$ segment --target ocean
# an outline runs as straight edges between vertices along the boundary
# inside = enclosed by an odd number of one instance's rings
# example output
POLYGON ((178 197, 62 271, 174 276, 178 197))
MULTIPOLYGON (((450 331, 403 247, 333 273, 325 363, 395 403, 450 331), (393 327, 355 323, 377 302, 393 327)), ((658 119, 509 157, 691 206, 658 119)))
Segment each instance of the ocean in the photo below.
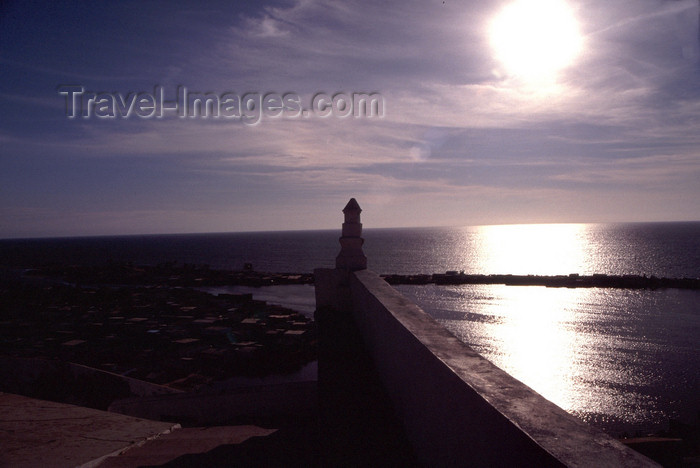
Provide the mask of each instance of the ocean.
MULTIPOLYGON (((569 412, 614 435, 647 434, 665 429, 671 419, 694 423, 700 414, 700 292, 674 289, 644 290, 589 288, 574 289, 500 285, 416 286, 402 285, 396 287, 454 334, 488 359, 569 412)), ((675 223, 560 224, 479 226, 438 228, 365 229, 362 235, 369 268, 381 274, 444 273, 447 269, 477 274, 631 274, 664 277, 700 277, 700 222, 675 223)), ((154 264, 171 261, 228 269, 241 269, 246 262, 260 271, 304 273, 319 267, 332 267, 339 248, 339 230, 10 240, 0 240, 0 265, 15 267, 51 263, 93 264, 108 261, 154 264)), ((296 285, 251 290, 257 298, 313 314, 313 287, 296 285)), ((213 291, 242 291, 240 287, 213 291)))

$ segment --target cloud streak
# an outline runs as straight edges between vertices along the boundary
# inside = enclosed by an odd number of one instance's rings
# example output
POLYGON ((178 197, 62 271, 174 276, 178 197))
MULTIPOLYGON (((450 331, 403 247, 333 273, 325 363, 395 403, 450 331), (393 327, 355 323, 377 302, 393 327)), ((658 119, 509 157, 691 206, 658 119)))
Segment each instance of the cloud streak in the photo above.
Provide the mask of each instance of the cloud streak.
POLYGON ((378 210, 377 225, 500 223, 504 222, 668 219, 659 204, 674 202, 674 219, 698 219, 699 188, 692 181, 700 170, 700 80, 697 2, 652 0, 613 2, 589 0, 572 4, 584 35, 584 51, 577 61, 544 86, 534 87, 501 73, 488 43, 486 24, 508 1, 456 3, 297 0, 232 6, 213 0, 196 10, 156 2, 145 7, 129 2, 101 10, 92 24, 81 10, 35 12, 18 5, 7 17, 25 19, 2 31, 4 73, 0 97, 8 109, 0 119, 0 184, 4 184, 0 206, 7 215, 0 236, 90 232, 91 215, 104 232, 118 229, 120 219, 128 232, 223 230, 222 220, 244 212, 232 230, 335 226, 336 208, 352 195, 378 210), (56 86, 75 79, 90 90, 111 92, 150 91, 157 84, 206 92, 297 92, 307 104, 316 92, 379 92, 385 99, 386 116, 379 118, 330 118, 264 119, 255 127, 220 119, 66 119, 56 86), (618 199, 602 208, 601 193, 617 193, 618 199), (133 17, 126 31, 116 19, 126 15, 133 17), (30 31, 44 31, 21 44, 14 38, 27 36, 30 31), (153 227, 137 212, 152 213, 153 227), (423 210, 417 220, 409 207, 423 210), (51 196, 37 197, 51 186, 51 196), (71 211, 73 217, 49 215, 71 211), (627 200, 639 198, 636 209, 627 200))

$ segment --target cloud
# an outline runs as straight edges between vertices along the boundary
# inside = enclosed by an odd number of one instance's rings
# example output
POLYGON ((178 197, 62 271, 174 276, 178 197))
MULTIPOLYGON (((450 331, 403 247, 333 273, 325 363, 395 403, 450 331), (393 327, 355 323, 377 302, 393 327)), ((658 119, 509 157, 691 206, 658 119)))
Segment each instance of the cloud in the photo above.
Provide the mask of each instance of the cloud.
MULTIPOLYGON (((75 217, 75 225, 86 224, 92 213, 106 212, 143 228, 135 203, 160 214, 167 229, 188 230, 166 221, 168 209, 186 225, 217 226, 215 211, 255 222, 254 211, 284 216, 286 211, 315 226, 336 220, 336 204, 357 193, 379 208, 381 223, 412 224, 410 206, 423 210, 427 225, 472 217, 480 222, 571 219, 572 215, 593 219, 603 192, 639 196, 662 215, 651 194, 700 195, 690 178, 697 175, 700 115, 698 5, 695 1, 627 0, 612 2, 593 0, 573 4, 584 35, 585 53, 546 85, 535 87, 499 74, 486 35, 486 24, 505 2, 397 2, 294 0, 286 2, 241 5, 237 9, 212 1, 195 10, 171 6, 170 15, 161 15, 162 4, 125 3, 99 13, 99 29, 74 10, 58 13, 65 26, 47 11, 9 29, 45 26, 45 37, 30 37, 23 48, 5 41, 2 63, 8 65, 0 97, 8 108, 0 122, 0 175, 10 196, 2 200, 18 224, 30 222, 21 213, 36 213, 42 186, 56 187, 49 201, 58 211, 83 198, 97 205, 75 217), (307 105, 316 92, 378 92, 384 97, 386 114, 381 118, 329 118, 265 119, 255 126, 219 119, 66 119, 56 87, 67 79, 84 80, 89 89, 123 93, 153 90, 153 85, 182 86, 202 92, 297 92, 307 105), (329 209, 330 216, 316 218, 301 206, 329 209), (77 172, 96 179, 82 184, 70 175, 77 172), (73 194, 60 192, 60 181, 71 182, 73 194), (122 189, 114 174, 132 181, 129 189, 122 189), (126 31, 114 18, 132 17, 126 31), (179 204, 189 215, 176 211, 179 204)), ((677 212, 687 218, 700 216, 697 208, 686 202, 677 212)), ((626 216, 633 204, 621 201, 615 205, 626 216)), ((45 213, 36 215, 53 224, 58 219, 45 213)))
POLYGON ((570 172, 554 175, 552 179, 570 182, 583 183, 597 187, 613 187, 617 190, 628 186, 644 187, 648 190, 665 190, 671 186, 682 186, 691 190, 700 176, 700 164, 697 153, 687 154, 664 154, 645 157, 628 158, 609 161, 581 162, 574 172, 570 172))

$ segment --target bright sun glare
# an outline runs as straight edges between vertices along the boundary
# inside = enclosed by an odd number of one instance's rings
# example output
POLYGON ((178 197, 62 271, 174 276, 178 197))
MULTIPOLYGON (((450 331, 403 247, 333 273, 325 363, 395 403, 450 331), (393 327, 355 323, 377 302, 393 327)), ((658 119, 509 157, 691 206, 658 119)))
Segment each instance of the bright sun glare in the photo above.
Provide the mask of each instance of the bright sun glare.
POLYGON ((489 33, 491 44, 494 49, 496 57, 503 65, 508 75, 531 81, 554 80, 557 72, 572 63, 581 49, 582 41, 577 22, 570 7, 562 0, 515 0, 500 11, 490 25, 489 33))

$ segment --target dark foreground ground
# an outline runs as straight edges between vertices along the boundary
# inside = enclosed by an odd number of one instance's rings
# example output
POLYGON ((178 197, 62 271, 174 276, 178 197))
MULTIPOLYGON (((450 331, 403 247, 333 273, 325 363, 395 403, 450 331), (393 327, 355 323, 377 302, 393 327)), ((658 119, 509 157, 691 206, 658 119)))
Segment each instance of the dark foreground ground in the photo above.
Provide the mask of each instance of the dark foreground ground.
MULTIPOLYGON (((0 276, 0 355, 16 357, 53 359, 81 364, 106 371, 184 390, 188 390, 235 376, 257 376, 289 373, 316 359, 316 332, 313 320, 295 311, 254 300, 250 294, 234 295, 229 294, 211 295, 196 288, 214 281, 200 281, 199 273, 206 273, 190 267, 141 268, 125 265, 107 265, 103 268, 57 267, 7 272, 0 276)), ((284 276, 240 271, 239 282, 284 281, 284 276)))
MULTIPOLYGON (((196 418, 163 416, 156 419, 182 424, 185 429, 198 430, 210 425, 225 429, 251 426, 273 431, 238 443, 222 443, 207 451, 181 455, 159 466, 184 467, 395 466, 418 466, 377 382, 345 375, 341 387, 342 401, 320 402, 316 383, 294 386, 296 394, 263 385, 250 390, 220 386, 239 377, 258 378, 291 374, 318 358, 318 338, 314 321, 296 312, 254 300, 251 295, 212 295, 196 289, 201 286, 242 284, 250 286, 312 282, 311 275, 272 274, 250 271, 230 272, 212 271, 204 267, 167 264, 154 267, 112 264, 97 267, 57 265, 0 271, 0 391, 103 410, 142 398, 119 379, 135 379, 155 384, 155 398, 175 399, 193 397, 194 401, 209 402, 243 392, 250 401, 250 409, 208 413, 174 403, 173 414, 196 414, 196 418), (274 410, 269 410, 265 394, 280 394, 274 410), (68 363, 75 363, 109 373, 92 373, 68 363), (182 393, 171 394, 157 386, 182 393)), ((105 466, 130 466, 118 457, 107 462, 105 466)), ((155 442, 144 445, 143 450, 157 450, 155 442)))

